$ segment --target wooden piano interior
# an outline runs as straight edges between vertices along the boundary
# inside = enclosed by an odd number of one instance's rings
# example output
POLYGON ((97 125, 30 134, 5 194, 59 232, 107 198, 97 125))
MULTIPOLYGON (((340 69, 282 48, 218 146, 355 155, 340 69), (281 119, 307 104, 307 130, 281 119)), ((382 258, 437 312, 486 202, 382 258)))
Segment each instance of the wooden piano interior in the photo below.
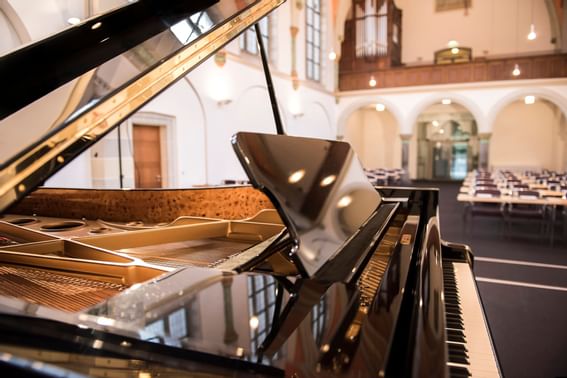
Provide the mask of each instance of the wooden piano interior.
POLYGON ((80 311, 104 300, 133 285, 140 284, 182 267, 213 267, 280 233, 285 228, 271 202, 260 192, 250 187, 176 190, 109 190, 39 189, 27 197, 0 219, 0 295, 11 296, 67 311, 80 311))

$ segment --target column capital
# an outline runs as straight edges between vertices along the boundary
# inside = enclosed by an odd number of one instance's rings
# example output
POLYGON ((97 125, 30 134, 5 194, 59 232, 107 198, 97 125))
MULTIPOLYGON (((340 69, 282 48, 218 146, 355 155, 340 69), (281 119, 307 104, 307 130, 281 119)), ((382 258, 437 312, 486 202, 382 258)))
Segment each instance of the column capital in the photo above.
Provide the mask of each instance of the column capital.
POLYGON ((291 36, 294 38, 296 37, 299 31, 299 28, 296 26, 291 26, 290 29, 291 36))
POLYGON ((402 141, 403 142, 410 142, 411 139, 413 135, 411 134, 400 134, 400 138, 402 141))
POLYGON ((478 137, 481 142, 488 142, 490 139, 492 135, 492 133, 478 133, 478 137))

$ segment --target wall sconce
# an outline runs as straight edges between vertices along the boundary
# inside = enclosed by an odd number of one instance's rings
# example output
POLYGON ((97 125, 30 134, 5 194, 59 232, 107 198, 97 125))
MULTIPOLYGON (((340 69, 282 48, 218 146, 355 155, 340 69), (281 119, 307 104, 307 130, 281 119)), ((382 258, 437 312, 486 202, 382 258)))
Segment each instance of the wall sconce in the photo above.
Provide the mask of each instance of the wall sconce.
POLYGON ((219 66, 215 64, 213 67, 208 84, 208 91, 210 98, 216 102, 219 107, 229 105, 232 101, 232 90, 231 81, 225 68, 219 66))
POLYGON ((294 91, 291 95, 289 101, 289 105, 288 109, 292 116, 296 119, 301 117, 304 115, 301 102, 301 98, 298 92, 294 91))
POLYGON ((225 106, 231 103, 233 101, 230 99, 222 99, 224 100, 219 100, 217 101, 217 105, 220 107, 225 106))
POLYGON ((331 50, 328 55, 329 60, 334 61, 337 59, 337 55, 335 51, 333 50, 331 50))

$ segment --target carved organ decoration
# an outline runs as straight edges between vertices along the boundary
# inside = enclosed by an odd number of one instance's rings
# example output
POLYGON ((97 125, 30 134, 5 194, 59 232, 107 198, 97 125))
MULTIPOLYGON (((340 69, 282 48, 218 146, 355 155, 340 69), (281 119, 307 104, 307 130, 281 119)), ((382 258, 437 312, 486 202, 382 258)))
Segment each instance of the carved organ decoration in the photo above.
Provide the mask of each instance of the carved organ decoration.
POLYGON ((370 74, 377 70, 401 65, 401 10, 396 7, 393 0, 352 0, 352 6, 345 24, 345 33, 341 49, 341 59, 339 63, 340 74, 368 72, 370 74))

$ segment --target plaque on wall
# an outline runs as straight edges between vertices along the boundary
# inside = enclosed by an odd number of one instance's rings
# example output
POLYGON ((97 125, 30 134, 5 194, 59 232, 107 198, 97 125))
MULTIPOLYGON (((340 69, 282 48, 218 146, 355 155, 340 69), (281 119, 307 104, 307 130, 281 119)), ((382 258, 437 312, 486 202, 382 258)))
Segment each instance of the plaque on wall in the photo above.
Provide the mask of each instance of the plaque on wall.
POLYGON ((472 0, 435 0, 435 11, 437 12, 448 11, 452 10, 465 9, 465 11, 470 8, 472 4, 472 0))

